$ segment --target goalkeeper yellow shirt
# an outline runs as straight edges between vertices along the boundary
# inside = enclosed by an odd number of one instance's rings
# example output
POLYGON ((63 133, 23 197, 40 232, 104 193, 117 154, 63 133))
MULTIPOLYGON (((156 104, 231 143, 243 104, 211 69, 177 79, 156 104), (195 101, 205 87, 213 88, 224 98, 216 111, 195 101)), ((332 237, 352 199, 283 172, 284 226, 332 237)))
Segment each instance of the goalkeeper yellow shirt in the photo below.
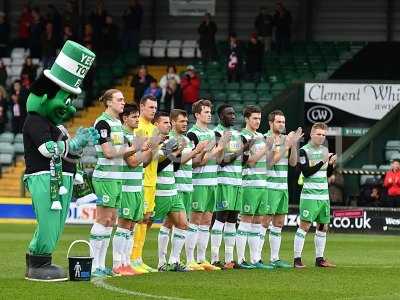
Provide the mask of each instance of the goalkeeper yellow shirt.
MULTIPOLYGON (((145 168, 144 169, 144 186, 152 187, 156 187, 157 171, 158 163, 158 159, 153 159, 151 163, 145 168)), ((156 126, 149 121, 145 119, 142 117, 140 117, 138 127, 135 131, 135 133, 138 132, 142 132, 144 136, 149 137, 153 136, 156 126)))

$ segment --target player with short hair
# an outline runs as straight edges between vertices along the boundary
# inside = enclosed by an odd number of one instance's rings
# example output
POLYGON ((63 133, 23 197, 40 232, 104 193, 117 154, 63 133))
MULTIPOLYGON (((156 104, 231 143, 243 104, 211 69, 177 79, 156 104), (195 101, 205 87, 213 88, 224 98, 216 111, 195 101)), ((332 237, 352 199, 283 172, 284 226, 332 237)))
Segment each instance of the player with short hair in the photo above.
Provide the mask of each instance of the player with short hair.
MULTIPOLYGON (((233 269, 236 265, 233 257, 236 235, 236 228, 237 218, 242 206, 242 154, 243 146, 240 133, 234 128, 236 117, 234 108, 228 104, 223 104, 218 109, 218 115, 220 122, 214 130, 217 139, 222 139, 223 135, 228 134, 230 138, 224 145, 224 151, 218 166, 218 184, 217 201, 215 219, 211 233, 211 263, 217 266, 226 269, 233 269), (225 250, 225 263, 219 262, 219 249, 222 241, 222 237, 224 238, 225 250)), ((242 260, 237 267, 249 269, 254 267, 242 260)))
POLYGON ((326 242, 326 237, 330 220, 330 202, 327 178, 332 174, 336 161, 336 155, 329 153, 328 149, 324 144, 328 127, 323 123, 316 123, 311 127, 310 139, 308 143, 300 149, 299 153, 300 157, 299 166, 303 176, 303 186, 300 198, 300 225, 296 232, 294 240, 294 268, 304 268, 305 266, 302 262, 301 257, 306 235, 310 228, 313 222, 317 223, 314 240, 315 246, 315 254, 316 258, 315 265, 318 267, 335 267, 335 265, 324 259, 324 253, 326 242))
POLYGON ((190 270, 186 266, 180 263, 180 255, 185 242, 187 231, 187 222, 184 203, 182 199, 178 196, 177 187, 174 174, 174 161, 179 163, 182 153, 183 147, 174 139, 169 139, 168 135, 171 128, 169 114, 165 112, 158 112, 154 119, 154 123, 159 131, 164 140, 159 151, 160 156, 159 158, 157 182, 156 187, 155 208, 153 220, 160 220, 164 222, 160 229, 158 237, 158 256, 159 260, 158 267, 158 271, 168 271, 185 272, 190 270), (174 232, 171 239, 172 247, 170 257, 167 264, 166 256, 170 230, 174 225, 174 232))
MULTIPOLYGON (((178 143, 184 145, 181 157, 180 162, 174 162, 174 173, 177 187, 178 195, 183 201, 185 208, 187 217, 189 217, 191 213, 192 197, 193 192, 192 173, 193 168, 192 165, 192 161, 193 157, 205 152, 205 148, 208 142, 204 141, 199 143, 194 147, 193 141, 189 140, 186 135, 188 122, 188 116, 186 111, 178 109, 172 109, 170 115, 172 129, 169 135, 171 139, 176 139, 178 143)), ((195 271, 198 270, 203 270, 205 269, 196 263, 192 263, 187 269, 195 271)))
MULTIPOLYGON (((153 214, 155 203, 155 195, 158 159, 153 159, 144 169, 144 212, 145 212, 143 221, 136 225, 134 240, 131 256, 132 266, 135 271, 142 272, 156 272, 157 270, 149 266, 143 262, 142 255, 144 245, 146 237, 147 229, 152 226, 151 215, 153 214)), ((157 110, 157 100, 154 96, 146 95, 140 99, 140 114, 138 127, 134 132, 139 136, 143 136, 152 139, 157 139, 158 134, 155 126, 152 122, 157 110)), ((152 145, 153 141, 149 141, 152 145)))
POLYGON ((188 132, 187 136, 196 146, 203 141, 207 142, 207 151, 204 151, 194 157, 192 161, 193 165, 192 180, 193 184, 192 209, 186 245, 187 264, 189 268, 196 267, 196 261, 194 257, 194 250, 197 244, 197 261, 204 270, 220 270, 220 268, 212 265, 206 259, 206 251, 210 234, 209 229, 211 224, 213 212, 215 211, 217 186, 217 168, 216 157, 222 154, 223 146, 221 143, 216 143, 215 133, 207 127, 211 122, 212 103, 206 99, 201 99, 193 104, 192 109, 196 119, 196 123, 188 132))
POLYGON ((236 245, 239 264, 245 264, 245 251, 246 243, 249 243, 250 257, 250 261, 251 265, 258 269, 273 269, 273 267, 264 264, 259 250, 261 226, 261 217, 267 215, 267 192, 266 185, 267 157, 268 149, 264 136, 257 131, 261 122, 261 109, 253 105, 245 106, 244 113, 246 126, 241 130, 241 134, 243 143, 251 143, 249 151, 243 153, 243 175, 242 179, 243 195, 242 206, 240 214, 240 221, 236 238, 236 245))
MULTIPOLYGON (((284 134, 286 129, 285 127, 286 121, 283 112, 279 110, 275 110, 268 115, 270 129, 265 136, 273 140, 273 153, 271 162, 267 164, 267 188, 268 194, 267 199, 267 217, 262 220, 263 226, 261 236, 265 236, 265 233, 269 225, 270 233, 269 232, 270 253, 270 265, 276 268, 291 268, 291 265, 280 259, 279 255, 281 243, 281 234, 285 218, 288 212, 288 203, 289 199, 288 192, 288 171, 289 165, 293 167, 297 166, 297 146, 298 142, 303 135, 300 127, 296 132, 291 132, 287 135, 284 134)), ((262 249, 263 239, 260 244, 262 249)))
POLYGON ((134 275, 143 273, 135 271, 131 266, 130 259, 130 255, 133 243, 133 237, 135 224, 143 219, 144 210, 143 195, 143 167, 147 165, 152 159, 152 154, 150 144, 143 138, 139 138, 135 136, 134 131, 138 126, 139 120, 139 110, 136 104, 126 104, 123 111, 120 115, 120 118, 123 123, 123 129, 127 145, 137 145, 138 151, 132 155, 125 155, 125 160, 123 166, 124 177, 122 187, 121 203, 118 213, 118 226, 113 239, 113 271, 118 274, 123 275, 134 275))
POLYGON ((98 277, 115 276, 111 269, 105 267, 105 260, 113 228, 116 221, 116 212, 120 205, 122 189, 122 181, 124 173, 122 172, 123 162, 123 156, 128 153, 136 153, 134 146, 128 147, 124 144, 124 135, 122 125, 118 115, 123 112, 125 102, 123 94, 119 90, 111 89, 106 91, 99 99, 104 103, 105 110, 96 120, 94 126, 100 134, 99 144, 95 146, 97 155, 97 163, 92 178, 94 190, 97 197, 96 206, 96 219, 90 231, 90 241, 93 252, 92 254, 93 262, 92 266, 93 270, 92 275, 98 277))

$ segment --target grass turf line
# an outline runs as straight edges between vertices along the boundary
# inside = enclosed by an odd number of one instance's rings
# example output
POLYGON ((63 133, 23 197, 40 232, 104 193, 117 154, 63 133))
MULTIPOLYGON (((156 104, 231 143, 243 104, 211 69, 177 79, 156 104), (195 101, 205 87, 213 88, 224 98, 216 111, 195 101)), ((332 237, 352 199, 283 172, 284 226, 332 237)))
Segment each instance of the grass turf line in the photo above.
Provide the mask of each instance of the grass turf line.
MULTIPOLYGON (((400 261, 399 249, 400 241, 398 236, 392 236, 341 234, 328 234, 326 256, 339 266, 335 269, 318 269, 314 267, 314 251, 313 234, 308 234, 304 251, 304 261, 308 268, 303 270, 283 270, 271 271, 251 270, 240 270, 213 272, 167 273, 146 274, 139 276, 107 279, 106 283, 121 290, 133 291, 138 293, 192 299, 243 299, 251 297, 257 299, 369 299, 400 299, 400 287, 399 283, 400 261)), ((25 261, 25 252, 34 230, 34 225, 10 225, 0 224, 0 291, 0 299, 146 299, 145 297, 124 294, 102 288, 86 282, 42 283, 24 281, 25 261)), ((88 237, 91 226, 67 226, 53 259, 55 263, 67 267, 66 254, 69 244, 74 240, 88 237)), ((157 230, 151 230, 145 243, 144 259, 149 265, 157 266, 157 230)), ((294 232, 284 232, 281 253, 281 258, 291 262, 294 232)), ((73 254, 86 255, 88 250, 82 245, 77 247, 73 254)), ((268 261, 269 253, 268 241, 264 248, 264 261, 268 261)), ((107 262, 110 266, 112 249, 110 245, 107 262)))

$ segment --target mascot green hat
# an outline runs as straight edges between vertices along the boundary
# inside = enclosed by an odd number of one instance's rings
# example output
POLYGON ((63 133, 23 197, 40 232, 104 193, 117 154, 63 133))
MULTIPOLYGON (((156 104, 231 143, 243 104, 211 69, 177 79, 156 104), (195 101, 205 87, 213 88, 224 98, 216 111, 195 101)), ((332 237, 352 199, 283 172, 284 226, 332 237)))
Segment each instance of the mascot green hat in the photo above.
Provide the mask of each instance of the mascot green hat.
POLYGON ((68 40, 63 47, 56 59, 55 62, 50 70, 44 70, 44 75, 49 79, 66 91, 73 94, 79 94, 82 92, 80 86, 85 76, 93 63, 96 56, 94 53, 85 47, 75 42, 68 40))

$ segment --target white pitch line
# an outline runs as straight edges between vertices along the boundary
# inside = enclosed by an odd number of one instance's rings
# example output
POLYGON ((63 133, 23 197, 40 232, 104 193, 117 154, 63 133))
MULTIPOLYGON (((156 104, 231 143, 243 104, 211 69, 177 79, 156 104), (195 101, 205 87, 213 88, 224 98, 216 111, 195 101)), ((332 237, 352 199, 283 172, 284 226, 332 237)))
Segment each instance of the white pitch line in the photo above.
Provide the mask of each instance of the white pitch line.
POLYGON ((116 287, 105 282, 103 278, 96 278, 92 280, 93 284, 98 287, 103 288, 110 291, 119 293, 124 294, 143 297, 148 298, 156 299, 175 300, 192 300, 188 298, 183 298, 164 296, 154 295, 125 289, 117 287, 116 287))
POLYGON ((342 266, 338 265, 337 268, 370 268, 380 268, 385 269, 400 268, 399 266, 389 265, 352 265, 342 266))

